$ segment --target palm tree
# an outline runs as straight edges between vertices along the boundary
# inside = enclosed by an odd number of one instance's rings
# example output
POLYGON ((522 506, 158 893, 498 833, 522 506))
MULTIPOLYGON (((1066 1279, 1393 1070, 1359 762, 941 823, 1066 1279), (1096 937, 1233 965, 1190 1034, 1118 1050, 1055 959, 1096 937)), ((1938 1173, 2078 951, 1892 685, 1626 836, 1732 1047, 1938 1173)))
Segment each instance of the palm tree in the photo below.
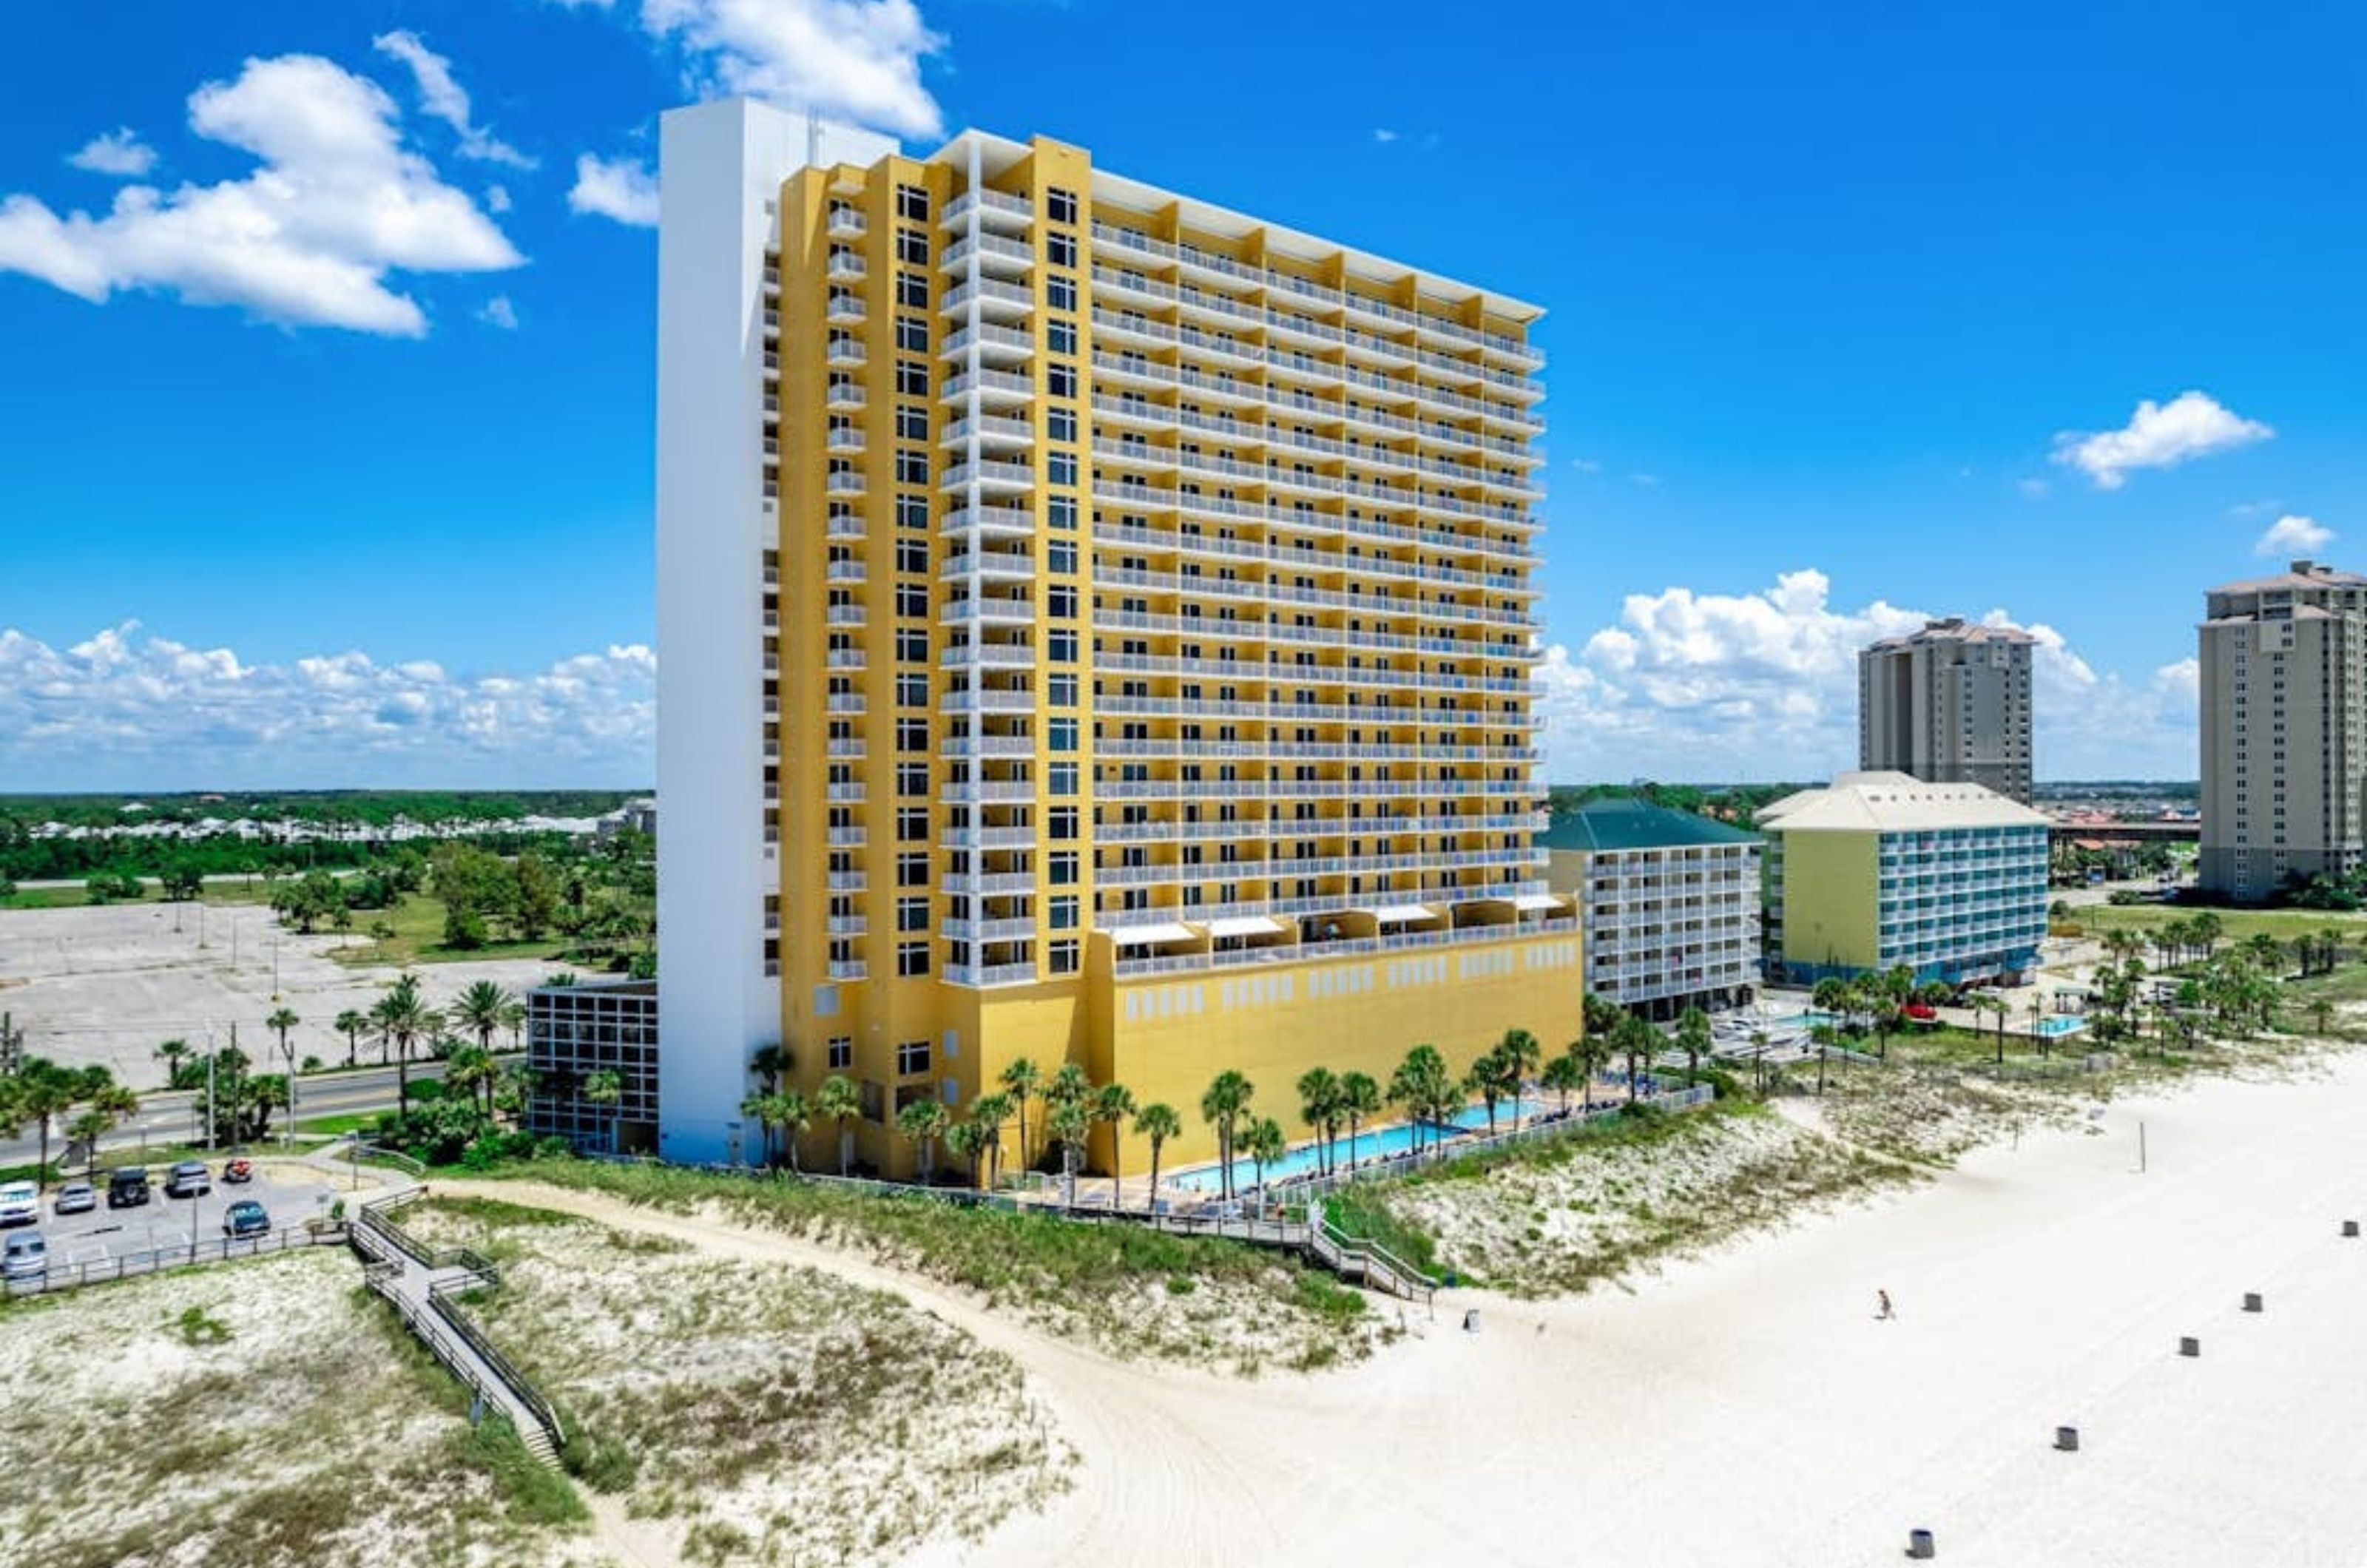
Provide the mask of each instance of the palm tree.
POLYGON ((1063 1207, 1073 1207, 1075 1179, 1092 1124, 1092 1111, 1088 1100, 1065 1097, 1056 1100, 1047 1099, 1047 1123, 1048 1134, 1059 1150, 1063 1207))
POLYGON ((529 1013, 525 1001, 514 998, 504 1005, 501 1019, 502 1027, 510 1034, 513 1051, 520 1049, 522 1044, 522 1033, 528 1021, 529 1013))
POLYGON ((1583 1088, 1586 1081, 1585 1073, 1575 1052, 1571 1051, 1557 1056, 1544 1065, 1540 1079, 1542 1088, 1558 1094, 1560 1113, 1567 1116, 1572 1093, 1583 1088))
POLYGON ((791 1052, 780 1043, 775 1042, 758 1047, 750 1058, 750 1070, 762 1083, 763 1089, 767 1093, 776 1092, 781 1087, 783 1078, 792 1066, 791 1052))
MULTIPOLYGON (((108 1118, 110 1128, 130 1121, 138 1115, 141 1103, 139 1095, 128 1086, 113 1081, 110 1077, 96 1089, 89 1100, 92 1111, 108 1118)), ((96 1143, 92 1146, 92 1158, 96 1156, 96 1143)))
POLYGON ((2322 1038, 2330 1032, 2330 1022, 2334 1007, 2327 997, 2319 996, 2311 999, 2307 1008, 2315 1033, 2322 1038))
POLYGON ((581 1092, 585 1102, 602 1108, 608 1123, 608 1153, 613 1156, 617 1153, 617 1117, 623 1091, 621 1074, 615 1068, 602 1068, 587 1074, 583 1080, 581 1092))
POLYGON ((1380 1086, 1370 1075, 1358 1071, 1351 1071, 1340 1076, 1338 1111, 1346 1122, 1349 1136, 1351 1164, 1355 1161, 1360 1122, 1380 1112, 1385 1103, 1380 1086))
POLYGON ((986 1147, 989 1164, 988 1190, 991 1190, 998 1182, 1002 1125, 1013 1116, 1014 1102, 1009 1095, 997 1093, 980 1096, 973 1100, 970 1110, 971 1120, 986 1129, 990 1138, 986 1147))
POLYGON ((946 1133, 949 1121, 946 1108, 934 1099, 920 1099, 908 1103, 897 1113, 896 1125, 900 1134, 914 1144, 918 1152, 919 1179, 921 1185, 929 1186, 934 1176, 934 1150, 937 1139, 946 1133))
POLYGON ((1236 1126, 1251 1103, 1255 1086, 1240 1071, 1228 1068, 1215 1078, 1202 1099, 1200 1108, 1204 1119, 1217 1128, 1220 1163, 1220 1192, 1227 1201, 1233 1197, 1232 1164, 1236 1126))
POLYGON ((174 1038, 164 1041, 154 1049, 153 1055, 166 1064, 167 1071, 166 1089, 179 1088, 179 1079, 183 1065, 196 1055, 193 1048, 185 1039, 174 1038))
POLYGON ((1699 1006, 1689 1006, 1682 1011, 1677 1021, 1675 1043, 1686 1055, 1689 1077, 1698 1072, 1700 1056, 1709 1053, 1713 1046, 1713 1032, 1708 1016, 1699 1006))
POLYGON ((1581 1034, 1587 1036, 1606 1037, 1612 1033, 1625 1010, 1618 1005, 1589 990, 1581 995, 1581 1034))
POLYGON ((277 1034, 280 1055, 289 1062, 291 1074, 293 1069, 293 1054, 289 1047, 289 1037, 290 1032, 301 1021, 290 1009, 283 1005, 276 1010, 265 1021, 266 1027, 277 1034))
POLYGON ((1063 1062, 1041 1090, 1041 1097, 1048 1113, 1064 1105, 1085 1105, 1091 1097, 1093 1087, 1084 1068, 1075 1062, 1063 1062))
POLYGON ((810 1129, 815 1112, 813 1104, 802 1094, 794 1090, 784 1090, 767 1097, 773 1123, 780 1129, 790 1168, 794 1173, 800 1172, 800 1140, 810 1129))
POLYGON ((347 1040, 347 1056, 346 1066, 350 1068, 356 1065, 358 1034, 369 1031, 371 1021, 365 1013, 357 1010, 347 1009, 339 1012, 333 1025, 334 1031, 347 1040))
POLYGON ((1322 1140, 1320 1168, 1329 1172, 1331 1136, 1336 1130, 1339 1111, 1340 1079, 1326 1067, 1316 1066, 1300 1075, 1296 1086, 1300 1102, 1300 1117, 1322 1140))
POLYGON ((1489 1134, 1492 1139, 1496 1130, 1496 1109, 1499 1100, 1517 1089, 1517 1068, 1496 1049, 1491 1048, 1478 1058, 1463 1080, 1463 1089, 1480 1097, 1486 1108, 1489 1134))
POLYGON ((739 1107, 740 1113, 743 1119, 756 1123, 760 1130, 760 1165, 769 1167, 772 1162, 772 1096, 761 1090, 752 1090, 743 1096, 739 1107))
POLYGON ((519 1125, 537 1091, 538 1077, 531 1068, 519 1064, 503 1071, 492 1090, 493 1107, 497 1112, 508 1118, 513 1127, 519 1125))
POLYGON ((1389 1101, 1403 1103, 1413 1124, 1415 1152, 1419 1152, 1423 1144, 1424 1120, 1438 1113, 1441 1107, 1453 1099, 1455 1080, 1439 1051, 1426 1043, 1413 1046, 1393 1074, 1387 1092, 1389 1101))
POLYGON ((506 1008, 513 998, 504 987, 492 980, 477 980, 463 989, 451 1009, 451 1023, 474 1035, 479 1047, 490 1056, 493 1036, 502 1028, 506 1008))
POLYGON ((39 1141, 37 1187, 45 1191, 49 1172, 49 1152, 53 1122, 84 1098, 84 1077, 42 1057, 24 1058, 14 1076, 15 1091, 6 1111, 8 1136, 15 1137, 28 1121, 35 1125, 39 1141))
POLYGON ((417 976, 405 972, 370 1009, 373 1025, 383 1040, 392 1040, 397 1051, 398 1080, 398 1109, 407 1107, 408 1072, 413 1043, 424 1036, 432 1038, 442 1027, 442 1016, 424 1004, 417 976))
POLYGON ((1029 1058, 1018 1057, 1008 1063, 997 1079, 1014 1110, 1018 1125, 1020 1162, 1024 1170, 1032 1164, 1032 1153, 1027 1128, 1026 1107, 1029 1098, 1036 1094, 1041 1083, 1041 1072, 1029 1058))
POLYGON ((839 1139, 839 1174, 843 1178, 849 1176, 853 1156, 853 1135, 847 1123, 861 1115, 861 1096, 854 1082, 843 1075, 832 1075, 821 1084, 813 1106, 816 1116, 835 1122, 839 1139))
POLYGON ((1515 1097, 1522 1083, 1537 1070, 1543 1056, 1542 1043, 1531 1032, 1513 1027, 1506 1031, 1496 1048, 1497 1055, 1511 1066, 1510 1081, 1515 1097))
POLYGON ((1255 1119, 1247 1130, 1244 1146, 1256 1168, 1256 1183, 1262 1197, 1264 1190, 1266 1167, 1284 1158, 1287 1147, 1285 1136, 1277 1121, 1270 1117, 1255 1119))
POLYGON ((1657 1054, 1663 1041, 1658 1031, 1639 1017, 1630 1013, 1614 1030, 1611 1044, 1626 1059, 1630 1102, 1637 1099, 1642 1060, 1657 1054))
POLYGON ((1150 1151, 1150 1202, 1152 1212, 1156 1212, 1158 1180, 1164 1144, 1171 1138, 1181 1135, 1182 1121, 1174 1109, 1163 1102, 1154 1102, 1138 1110, 1135 1117, 1135 1131, 1149 1140, 1150 1151))
POLYGON ((988 1131, 977 1121, 965 1121, 948 1125, 944 1134, 944 1141, 948 1153, 963 1163, 969 1187, 978 1186, 978 1162, 987 1147, 988 1131))
POLYGON ((472 1108, 481 1108, 490 1117, 492 1089, 500 1070, 490 1051, 481 1046, 465 1044, 455 1049, 447 1060, 445 1080, 449 1088, 466 1090, 472 1108))
POLYGON ((1102 1087, 1092 1099, 1090 1111, 1092 1120, 1109 1125, 1112 1145, 1113 1210, 1122 1209, 1122 1166, 1120 1138, 1125 1120, 1136 1114, 1137 1107, 1133 1093, 1121 1084, 1113 1083, 1102 1087))

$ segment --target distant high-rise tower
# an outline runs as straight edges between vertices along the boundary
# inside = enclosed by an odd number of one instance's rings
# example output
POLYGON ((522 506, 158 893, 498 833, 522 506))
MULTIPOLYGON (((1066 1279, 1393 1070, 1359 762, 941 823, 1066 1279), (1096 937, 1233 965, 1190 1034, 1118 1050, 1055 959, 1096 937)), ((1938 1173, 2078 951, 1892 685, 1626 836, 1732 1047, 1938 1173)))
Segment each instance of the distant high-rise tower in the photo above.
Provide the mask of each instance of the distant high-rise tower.
POLYGON ((2362 655, 2367 647, 2367 578, 2297 559, 2284 574, 2221 585, 2206 594, 2206 618, 2199 629, 2202 820, 2199 878, 2203 887, 2238 897, 2263 898, 2291 875, 2343 874, 2367 863, 2367 827, 2362 820, 2362 655))
POLYGON ((1860 652, 1860 765, 1863 770, 1899 772, 1930 783, 1975 783, 2026 806, 2032 795, 2032 635, 2013 626, 1973 624, 1952 618, 1929 622, 1920 631, 1879 641, 1860 652))
POLYGON ((721 103, 663 116, 660 280, 658 509, 662 947, 658 1154, 685 1161, 755 1157, 764 1132, 741 1111, 764 1045, 787 1049, 786 1088, 845 1077, 861 1097, 844 1129, 857 1160, 900 1176, 919 1156, 895 1117, 920 1100, 964 1111, 1015 1064, 1078 1067, 1188 1111, 1169 1167, 1214 1150, 1194 1108, 1214 1075, 1239 1068, 1274 1108, 1310 1066, 1387 1077, 1412 1044, 1433 1043, 1459 1066, 1514 1026, 1556 1043, 1576 1032, 1581 972, 1575 914, 1546 885, 1534 689, 1541 417, 1532 304, 1113 174, 1075 146, 967 132, 927 155, 747 104, 721 103))

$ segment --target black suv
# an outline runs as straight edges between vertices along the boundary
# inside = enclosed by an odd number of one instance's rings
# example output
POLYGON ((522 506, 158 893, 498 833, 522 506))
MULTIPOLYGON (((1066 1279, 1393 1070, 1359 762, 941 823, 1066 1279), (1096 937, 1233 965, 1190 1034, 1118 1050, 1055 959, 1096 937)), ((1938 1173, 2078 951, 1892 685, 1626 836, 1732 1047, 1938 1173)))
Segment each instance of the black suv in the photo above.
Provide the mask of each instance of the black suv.
POLYGON ((122 1168, 114 1170, 109 1174, 107 1200, 108 1207, 111 1209, 149 1204, 152 1194, 148 1171, 143 1168, 122 1168))

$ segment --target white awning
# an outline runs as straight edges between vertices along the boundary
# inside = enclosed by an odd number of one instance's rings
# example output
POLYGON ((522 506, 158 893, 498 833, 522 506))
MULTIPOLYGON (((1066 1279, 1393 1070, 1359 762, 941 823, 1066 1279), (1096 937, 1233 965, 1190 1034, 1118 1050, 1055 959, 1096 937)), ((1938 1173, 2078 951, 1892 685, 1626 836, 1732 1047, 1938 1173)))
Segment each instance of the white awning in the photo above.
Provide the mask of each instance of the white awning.
POLYGON ((1370 914, 1381 924, 1401 923, 1437 918, 1435 911, 1426 906, 1417 905, 1374 907, 1364 911, 1370 914))
POLYGON ((1113 942, 1119 945, 1144 944, 1196 940, 1195 933, 1187 927, 1175 923, 1155 923, 1121 928, 1111 932, 1113 942))
POLYGON ((1227 938, 1281 933, 1285 929, 1279 921, 1264 917, 1241 917, 1213 919, 1206 923, 1206 931, 1213 938, 1227 938))
POLYGON ((1559 908, 1562 902, 1560 898, 1546 895, 1531 894, 1516 896, 1512 901, 1516 909, 1524 912, 1559 908))

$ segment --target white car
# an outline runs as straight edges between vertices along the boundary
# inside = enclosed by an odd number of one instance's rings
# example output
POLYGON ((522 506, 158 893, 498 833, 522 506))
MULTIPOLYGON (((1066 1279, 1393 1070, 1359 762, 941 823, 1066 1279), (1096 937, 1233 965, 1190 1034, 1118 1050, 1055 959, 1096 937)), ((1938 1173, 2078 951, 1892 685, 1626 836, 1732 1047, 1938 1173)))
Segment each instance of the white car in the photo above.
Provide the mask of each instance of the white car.
POLYGON ((18 1225, 37 1223, 40 1217, 39 1193, 36 1184, 30 1181, 14 1181, 0 1185, 0 1225, 18 1225))

